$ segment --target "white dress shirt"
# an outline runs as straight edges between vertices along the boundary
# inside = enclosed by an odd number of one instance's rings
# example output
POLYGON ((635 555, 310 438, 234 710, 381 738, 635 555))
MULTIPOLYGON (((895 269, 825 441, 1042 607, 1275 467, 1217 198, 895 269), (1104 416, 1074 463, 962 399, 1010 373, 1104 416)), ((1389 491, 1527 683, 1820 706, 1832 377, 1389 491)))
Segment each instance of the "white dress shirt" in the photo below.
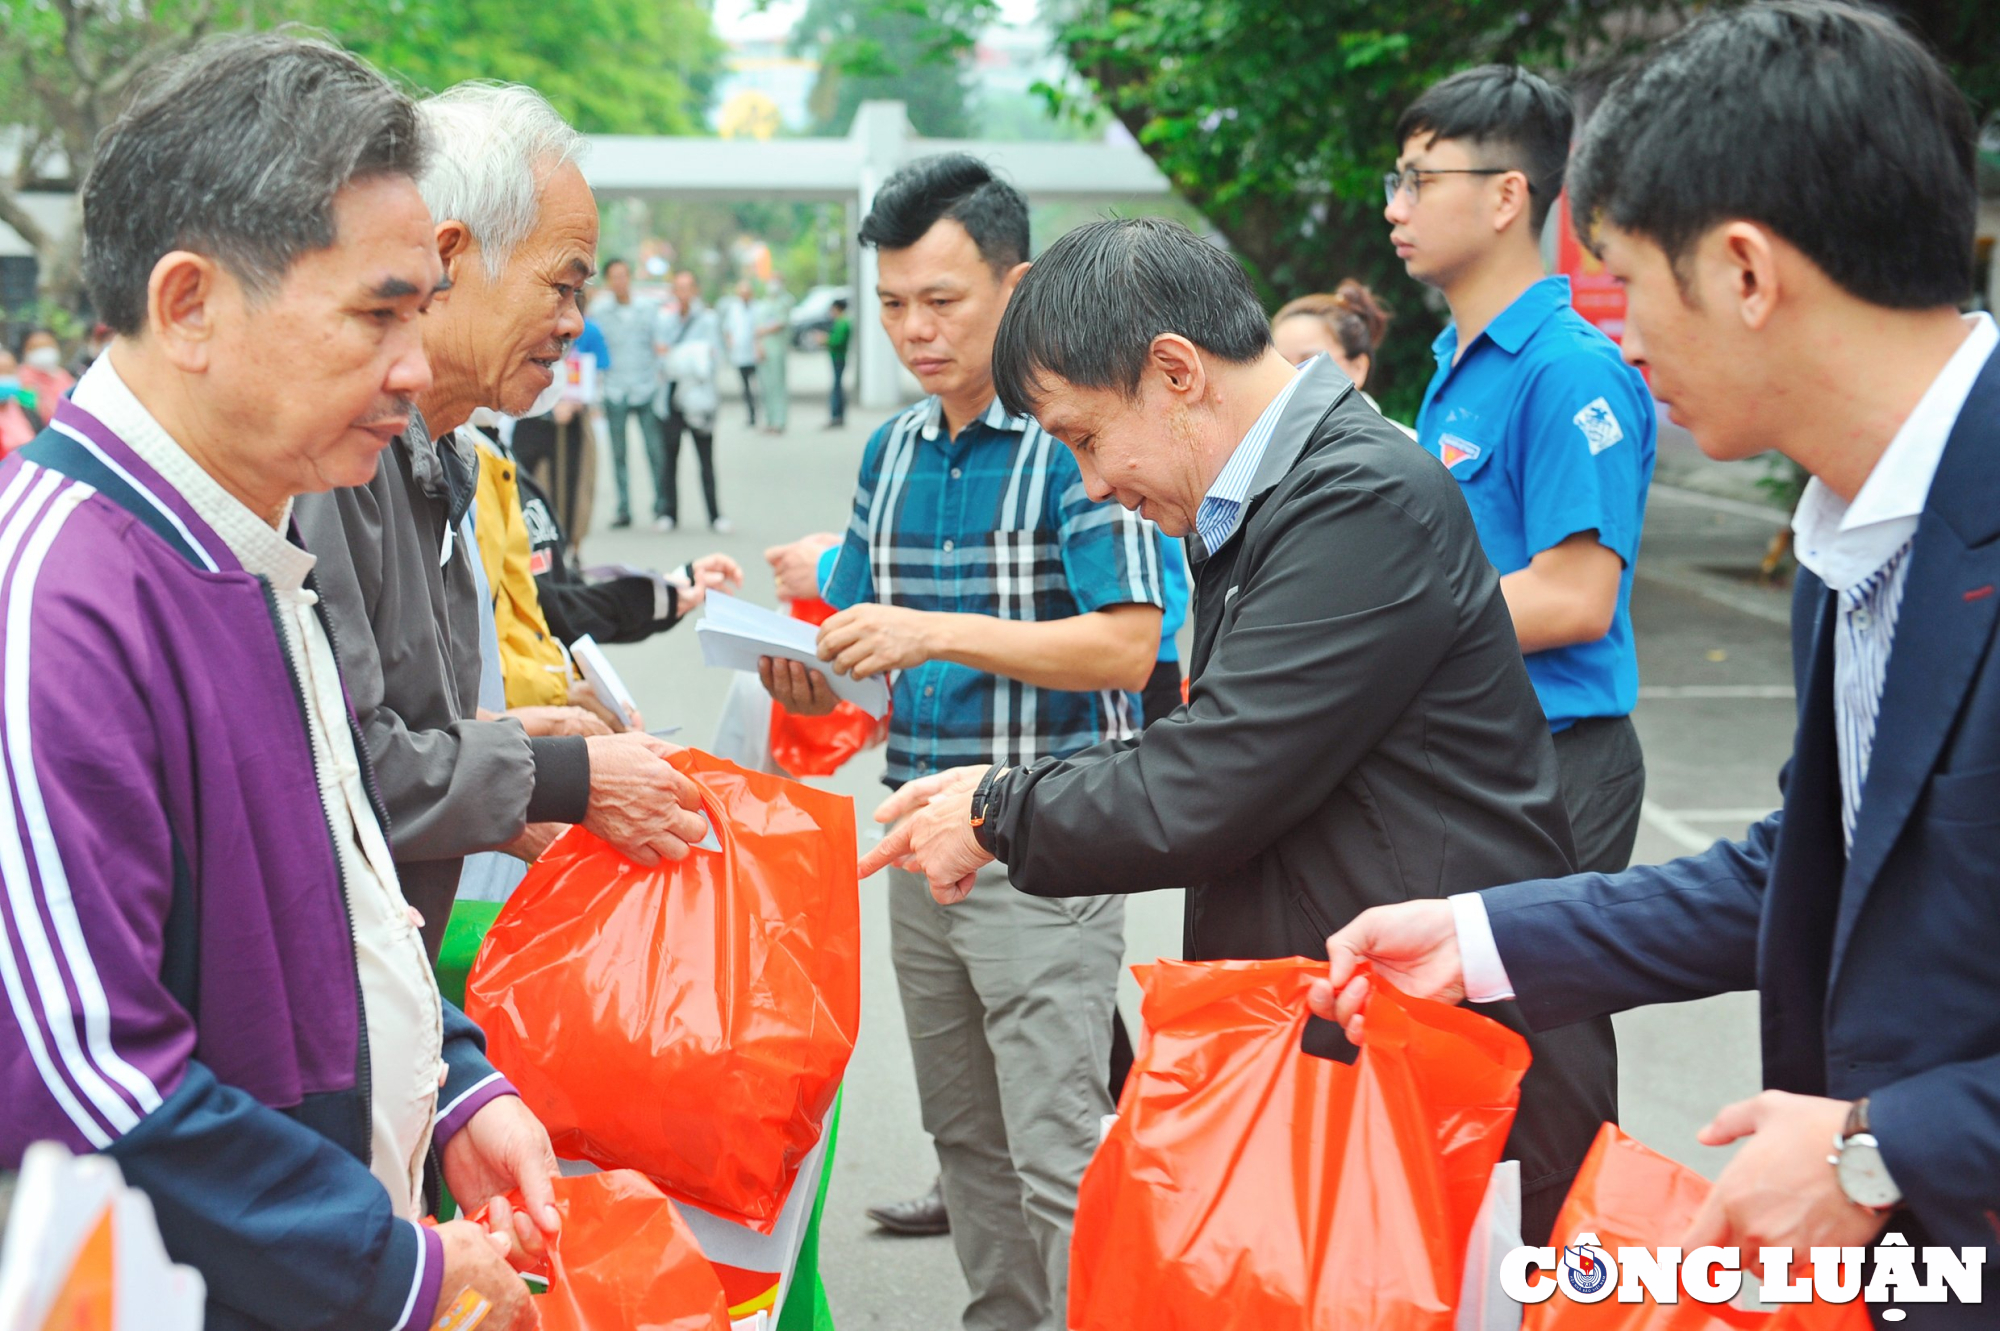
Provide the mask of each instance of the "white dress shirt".
POLYGON ((289 506, 277 529, 246 507, 190 457, 121 381, 109 356, 101 356, 73 392, 74 400, 122 439, 184 497, 248 571, 270 583, 287 652, 302 690, 322 803, 346 887, 369 1043, 372 1102, 371 1170, 387 1189, 396 1215, 413 1220, 423 1213, 422 1170, 431 1137, 438 1092, 443 1078, 441 1001, 420 934, 400 888, 388 845, 363 788, 335 654, 316 612, 317 595, 303 584, 317 559, 281 534, 289 524, 289 506))
MULTIPOLYGON (((1850 848, 1865 787, 1882 690, 1891 654, 1911 543, 1951 432, 1976 381, 2000 341, 2000 331, 1989 314, 1967 316, 1968 335, 1910 413, 1852 501, 1845 502, 1816 476, 1808 482, 1793 519, 1795 555, 1836 597, 1834 694, 1844 839, 1850 848)), ((1467 1000, 1485 1003, 1514 997, 1479 893, 1451 896, 1467 1000)))

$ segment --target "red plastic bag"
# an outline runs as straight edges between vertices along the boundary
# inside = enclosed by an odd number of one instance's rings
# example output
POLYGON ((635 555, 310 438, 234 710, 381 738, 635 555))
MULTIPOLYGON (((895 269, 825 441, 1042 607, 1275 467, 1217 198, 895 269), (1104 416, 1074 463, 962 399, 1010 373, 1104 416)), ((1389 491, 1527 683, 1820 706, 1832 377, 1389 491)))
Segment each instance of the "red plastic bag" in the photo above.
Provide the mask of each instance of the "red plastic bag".
MULTIPOLYGON (((831 713, 821 716, 798 716, 775 704, 771 708, 769 742, 771 759, 783 770, 798 777, 831 775, 856 754, 885 740, 889 730, 889 712, 877 719, 852 702, 840 701, 831 713)), ((834 606, 817 598, 790 602, 792 617, 811 624, 821 624, 835 612, 834 606)))
MULTIPOLYGON (((1600 1130, 1558 1216, 1550 1242, 1558 1248, 1589 1232, 1614 1256, 1621 1246, 1656 1248, 1676 1244, 1706 1198, 1711 1186, 1701 1175, 1653 1151, 1606 1122, 1600 1130)), ((1865 1304, 1788 1304, 1776 1313, 1748 1311, 1726 1304, 1710 1306, 1682 1296, 1677 1304, 1620 1303, 1615 1295, 1593 1305, 1573 1302, 1559 1289, 1548 1300, 1527 1307, 1522 1331, 1871 1331, 1865 1304)))
POLYGON ((1262 1331, 1451 1331, 1466 1241, 1512 1122, 1529 1053, 1522 1037, 1477 1014, 1404 996, 1379 983, 1370 987, 1367 1044, 1353 1067, 1302 1052, 1307 985, 1328 972, 1325 961, 1285 960, 1141 965, 1146 1037, 1122 1096, 1118 1119, 1083 1178, 1072 1244, 1069 1325, 1079 1331, 1258 1328, 1262 1331))
POLYGON ((670 1195, 768 1234, 835 1097, 855 1042, 859 1003, 859 919, 853 801, 686 749, 671 760, 699 784, 721 851, 695 849, 682 861, 641 868, 580 827, 564 835, 538 860, 494 922, 472 967, 464 1010, 488 1035, 490 1057, 547 1126, 559 1155, 645 1172, 670 1195))
MULTIPOLYGON (((549 1279, 548 1291, 535 1299, 543 1331, 728 1331, 731 1323, 721 1282, 671 1201, 637 1171, 621 1170, 552 1181, 562 1228, 549 1244, 548 1255, 533 1271, 549 1279)), ((522 1206, 518 1191, 508 1194, 512 1206, 522 1206)), ((485 1225, 484 1207, 471 1218, 485 1225)))

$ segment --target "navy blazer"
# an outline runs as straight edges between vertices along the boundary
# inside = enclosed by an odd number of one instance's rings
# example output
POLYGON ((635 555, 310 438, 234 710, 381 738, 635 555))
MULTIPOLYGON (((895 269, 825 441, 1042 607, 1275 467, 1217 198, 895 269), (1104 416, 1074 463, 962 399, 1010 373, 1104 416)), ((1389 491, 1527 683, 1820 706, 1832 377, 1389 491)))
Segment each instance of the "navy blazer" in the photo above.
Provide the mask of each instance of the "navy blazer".
POLYGON ((2000 353, 1980 374, 1951 434, 1915 534, 1851 856, 1843 848, 1834 718, 1834 597, 1817 578, 1800 571, 1792 611, 1798 722, 1793 755, 1779 781, 1784 806, 1738 840, 1665 865, 1517 884, 1482 893, 1502 959, 1529 1023, 1546 1028, 1639 1006, 1753 988, 1760 990, 1764 1079, 1768 1088, 1847 1099, 1871 1096, 1871 1123, 1907 1204, 1935 1244, 1988 1247, 1988 1283, 2000 1274, 1991 1251, 2000 1239, 2000 654, 1994 644, 2000 582, 2000 353))

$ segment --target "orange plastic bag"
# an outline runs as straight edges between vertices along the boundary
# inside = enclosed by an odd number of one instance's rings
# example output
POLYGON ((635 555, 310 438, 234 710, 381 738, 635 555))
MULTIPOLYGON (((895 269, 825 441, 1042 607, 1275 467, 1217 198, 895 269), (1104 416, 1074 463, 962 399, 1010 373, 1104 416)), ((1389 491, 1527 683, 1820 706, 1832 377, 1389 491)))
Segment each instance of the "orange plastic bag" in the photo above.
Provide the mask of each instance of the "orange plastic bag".
MULTIPOLYGON (((1558 1216, 1550 1243, 1559 1247, 1572 1242, 1579 1233, 1591 1233, 1613 1257, 1621 1246, 1656 1248, 1676 1244, 1706 1198, 1711 1186, 1703 1176, 1649 1149, 1609 1123, 1603 1124, 1558 1216)), ((1683 1296, 1675 1305, 1618 1302, 1615 1295, 1593 1305, 1573 1302, 1559 1289, 1548 1300, 1527 1307, 1522 1331, 1871 1331, 1864 1303, 1787 1305, 1775 1313, 1748 1311, 1729 1305, 1706 1305, 1683 1296)))
POLYGON ((1302 1052, 1307 984, 1327 973, 1326 962, 1286 961, 1166 962, 1134 968, 1144 992, 1145 1041, 1123 1093, 1118 1119, 1083 1178, 1072 1247, 1068 1325, 1081 1331, 1259 1328, 1263 1331, 1450 1331, 1467 1237, 1511 1125, 1529 1055, 1524 1039, 1482 1016, 1371 986, 1367 1044, 1353 1067, 1302 1052))
POLYGON ((488 1035, 490 1057, 549 1129, 558 1155, 646 1173, 670 1195, 769 1234, 805 1156, 816 1144, 854 1046, 859 1009, 859 926, 853 801, 686 749, 671 760, 697 782, 721 851, 694 849, 686 859, 642 869, 580 827, 564 835, 538 860, 494 922, 469 973, 465 1011, 488 1035))
MULTIPOLYGON (((775 704, 771 708, 769 742, 771 759, 783 770, 798 777, 831 775, 856 754, 886 739, 889 726, 889 712, 877 719, 852 702, 840 701, 831 713, 821 716, 798 716, 775 704)), ((826 601, 815 598, 790 602, 792 617, 811 624, 821 624, 836 611, 826 601)))
MULTIPOLYGON (((721 1282, 671 1201, 636 1171, 620 1170, 554 1181, 556 1205, 561 1216, 561 1230, 550 1242, 547 1256, 533 1271, 549 1279, 548 1291, 535 1299, 543 1331, 728 1331, 731 1323, 721 1282)), ((512 1205, 521 1206, 519 1191, 508 1194, 512 1205)), ((486 1224, 484 1207, 472 1219, 486 1224)))

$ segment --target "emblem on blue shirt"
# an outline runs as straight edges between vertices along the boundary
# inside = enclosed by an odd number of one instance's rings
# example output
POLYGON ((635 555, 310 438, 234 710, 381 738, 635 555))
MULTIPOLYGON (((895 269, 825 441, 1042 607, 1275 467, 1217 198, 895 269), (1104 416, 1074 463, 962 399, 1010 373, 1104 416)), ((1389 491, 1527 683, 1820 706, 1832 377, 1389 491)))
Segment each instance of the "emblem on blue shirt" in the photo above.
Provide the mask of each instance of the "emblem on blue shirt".
POLYGON ((1440 459, 1449 471, 1459 463, 1479 457, 1482 451, 1480 446, 1455 435, 1446 433, 1439 438, 1440 459))
POLYGON ((1593 455, 1599 454, 1621 441, 1625 435, 1607 400, 1600 396, 1581 409, 1572 419, 1582 432, 1593 455))
POLYGON ((1609 1253, 1599 1245, 1595 1233, 1581 1233, 1576 1236, 1576 1242, 1562 1248, 1562 1258, 1557 1274, 1565 1292, 1576 1302, 1595 1303, 1609 1296, 1616 1281, 1616 1267, 1609 1253))

